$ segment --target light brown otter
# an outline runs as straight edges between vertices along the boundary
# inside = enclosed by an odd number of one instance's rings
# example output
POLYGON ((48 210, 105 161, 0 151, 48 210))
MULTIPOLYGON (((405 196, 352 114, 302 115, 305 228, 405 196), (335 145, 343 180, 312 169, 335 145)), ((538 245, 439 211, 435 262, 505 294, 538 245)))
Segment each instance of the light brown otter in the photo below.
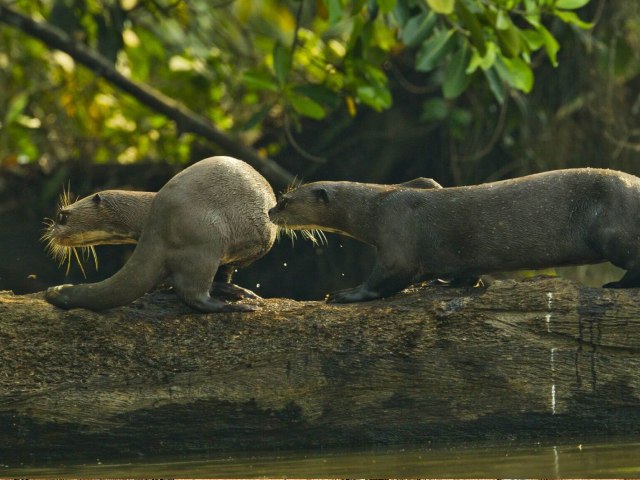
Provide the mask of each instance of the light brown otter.
POLYGON ((328 301, 341 303, 369 300, 391 295, 418 281, 451 277, 472 277, 491 272, 608 262, 628 270, 621 280, 604 286, 615 288, 640 288, 640 178, 618 171, 586 168, 552 171, 509 180, 473 186, 438 189, 415 189, 349 182, 318 182, 305 185, 285 194, 268 214, 274 223, 293 229, 318 229, 350 236, 377 247, 377 259, 372 274, 362 285, 329 295, 328 301))
MULTIPOLYGON (((84 275, 84 268, 76 249, 91 249, 86 255, 93 254, 97 269, 97 256, 93 247, 99 245, 112 244, 135 244, 139 239, 150 210, 151 204, 157 192, 148 192, 117 190, 105 190, 83 198, 71 203, 66 192, 55 218, 51 220, 42 238, 47 244, 48 249, 61 265, 66 261, 68 273, 73 254, 84 275)), ((226 264, 219 267, 210 290, 211 295, 227 299, 237 300, 249 298, 261 299, 253 292, 230 282, 238 266, 233 264, 226 264)))
POLYGON ((139 241, 131 257, 122 269, 109 279, 95 284, 67 285, 50 288, 46 294, 47 301, 63 308, 85 308, 100 310, 126 304, 141 296, 167 277, 182 300, 195 309, 206 312, 254 310, 250 305, 228 304, 210 296, 209 288, 217 271, 224 282, 216 284, 221 294, 234 297, 251 296, 251 292, 229 283, 235 268, 245 266, 267 253, 273 244, 277 228, 268 220, 267 211, 276 201, 269 183, 247 163, 230 157, 214 157, 198 162, 172 178, 158 193, 146 192, 105 191, 88 197, 61 209, 45 236, 64 247, 87 246, 102 243, 125 243, 139 241))

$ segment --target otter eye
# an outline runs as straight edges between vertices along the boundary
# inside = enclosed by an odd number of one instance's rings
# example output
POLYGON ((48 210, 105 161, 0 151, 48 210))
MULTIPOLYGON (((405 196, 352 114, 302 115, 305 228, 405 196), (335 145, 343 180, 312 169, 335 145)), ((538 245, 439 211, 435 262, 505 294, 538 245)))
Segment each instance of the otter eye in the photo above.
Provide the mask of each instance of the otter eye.
POLYGON ((56 223, 58 223, 60 225, 65 225, 67 222, 68 218, 68 214, 67 212, 59 211, 56 217, 56 223))
POLYGON ((319 200, 325 203, 329 203, 329 195, 326 189, 324 188, 318 188, 313 191, 313 192, 317 200, 319 200))

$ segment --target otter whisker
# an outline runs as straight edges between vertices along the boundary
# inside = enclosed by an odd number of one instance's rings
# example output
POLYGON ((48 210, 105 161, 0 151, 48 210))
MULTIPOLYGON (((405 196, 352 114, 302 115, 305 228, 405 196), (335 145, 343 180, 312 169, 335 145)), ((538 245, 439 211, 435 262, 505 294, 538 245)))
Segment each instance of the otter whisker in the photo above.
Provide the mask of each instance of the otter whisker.
POLYGON ((328 243, 327 239, 323 231, 318 229, 310 229, 308 230, 301 230, 301 235, 306 239, 312 242, 314 246, 327 245, 328 243))
MULTIPOLYGON (((71 247, 71 249, 79 266, 84 278, 86 278, 86 274, 83 267, 82 262, 78 253, 77 248, 73 247, 71 247)), ((70 254, 69 257, 70 259, 70 254)))
POLYGON ((98 259, 97 254, 93 245, 92 245, 88 247, 93 257, 94 261, 95 269, 98 270, 98 259))
POLYGON ((285 226, 278 226, 277 232, 276 233, 276 237, 278 241, 279 241, 282 236, 283 235, 284 235, 290 238, 293 247, 295 244, 295 240, 297 239, 297 235, 296 231, 285 226))
POLYGON ((295 230, 285 225, 280 225, 277 230, 276 237, 278 241, 280 240, 283 235, 288 236, 291 240, 293 246, 295 245, 295 241, 297 238, 298 231, 304 239, 312 242, 314 246, 327 245, 328 241, 323 231, 319 229, 307 229, 295 230))

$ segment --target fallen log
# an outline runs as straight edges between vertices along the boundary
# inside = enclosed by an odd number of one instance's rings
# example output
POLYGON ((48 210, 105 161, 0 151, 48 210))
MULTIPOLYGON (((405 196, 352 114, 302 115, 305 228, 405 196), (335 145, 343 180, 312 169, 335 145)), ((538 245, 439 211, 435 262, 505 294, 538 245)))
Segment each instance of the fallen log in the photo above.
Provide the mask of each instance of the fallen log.
POLYGON ((131 305, 101 313, 82 310, 62 311, 45 303, 40 293, 21 296, 0 292, 0 458, 22 459, 97 458, 232 451, 254 451, 396 444, 433 445, 483 440, 576 438, 640 433, 640 291, 588 288, 566 280, 545 278, 528 281, 497 281, 488 288, 415 287, 387 300, 341 306, 273 298, 257 302, 262 308, 254 313, 205 315, 192 312, 167 291, 149 294, 131 305))

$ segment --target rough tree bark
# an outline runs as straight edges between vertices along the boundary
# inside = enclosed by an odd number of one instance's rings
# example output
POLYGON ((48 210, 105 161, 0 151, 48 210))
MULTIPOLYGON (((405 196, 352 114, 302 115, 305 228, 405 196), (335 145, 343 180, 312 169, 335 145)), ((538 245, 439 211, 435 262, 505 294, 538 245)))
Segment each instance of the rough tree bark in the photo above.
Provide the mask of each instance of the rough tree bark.
POLYGON ((418 445, 452 443, 480 439, 561 439, 640 433, 640 291, 592 289, 561 279, 539 279, 525 282, 500 281, 486 289, 414 288, 387 300, 343 306, 278 299, 260 301, 261 311, 247 314, 196 314, 183 307, 170 292, 154 292, 128 306, 101 313, 59 310, 45 303, 40 294, 17 296, 7 292, 0 294, 0 458, 59 457, 97 458, 145 454, 330 447, 400 443, 418 445))

